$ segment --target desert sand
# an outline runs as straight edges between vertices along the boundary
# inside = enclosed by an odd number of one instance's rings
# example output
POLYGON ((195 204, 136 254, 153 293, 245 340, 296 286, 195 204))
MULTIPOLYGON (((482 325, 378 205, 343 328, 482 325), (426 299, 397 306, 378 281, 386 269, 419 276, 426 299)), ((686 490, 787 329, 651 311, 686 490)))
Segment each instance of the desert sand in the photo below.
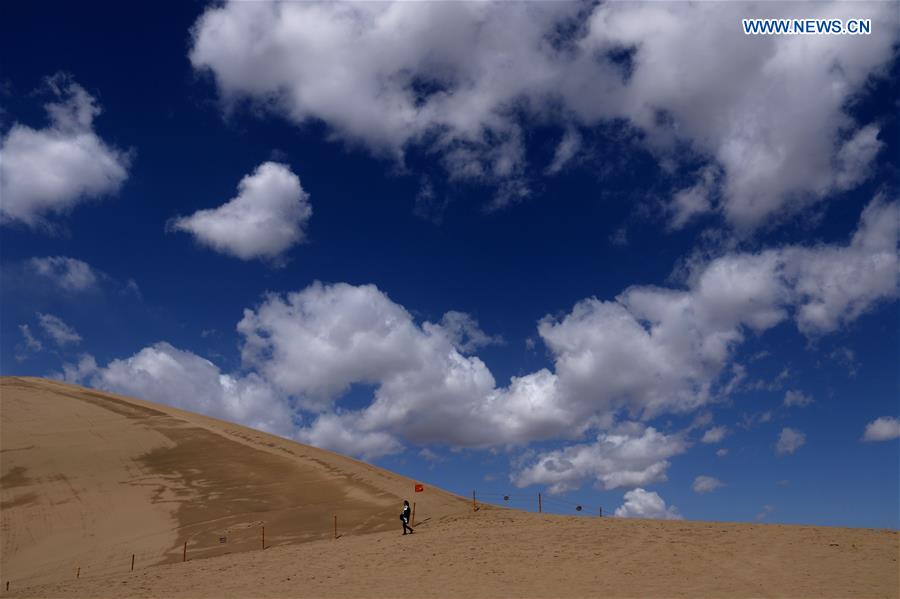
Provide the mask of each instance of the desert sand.
POLYGON ((426 485, 426 492, 414 494, 412 480, 333 453, 301 445, 246 428, 167 407, 46 380, 9 377, 0 380, 0 488, 2 531, 0 595, 28 597, 825 597, 900 597, 900 534, 896 531, 823 527, 642 520, 537 514, 482 505, 473 512, 471 501, 426 485), (417 501, 416 534, 402 537, 397 516, 402 497, 417 501), (334 539, 333 516, 338 515, 338 538, 334 539), (188 562, 182 563, 185 541, 188 562))

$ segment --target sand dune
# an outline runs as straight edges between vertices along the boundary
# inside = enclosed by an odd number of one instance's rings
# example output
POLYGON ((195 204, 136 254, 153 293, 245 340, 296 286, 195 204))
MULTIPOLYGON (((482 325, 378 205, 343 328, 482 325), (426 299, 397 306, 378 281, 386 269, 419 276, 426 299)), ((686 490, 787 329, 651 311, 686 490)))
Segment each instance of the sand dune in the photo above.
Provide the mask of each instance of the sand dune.
POLYGON ((85 575, 116 571, 134 555, 139 567, 181 561, 184 544, 193 559, 260 548, 265 526, 267 547, 333 537, 333 515, 337 515, 339 534, 358 534, 397 529, 401 498, 417 499, 418 521, 467 510, 468 502, 433 487, 413 498, 413 481, 340 455, 292 442, 254 430, 167 407, 46 380, 6 377, 0 383, 0 440, 2 475, 0 482, 3 581, 12 580, 20 585, 70 579, 79 567, 85 575))
POLYGON ((895 531, 820 527, 639 520, 541 515, 485 506, 473 514, 469 501, 430 487, 417 497, 419 523, 413 536, 401 537, 396 516, 399 499, 411 495, 413 481, 345 457, 175 409, 39 379, 7 378, 0 380, 2 537, 2 584, 10 580, 9 596, 36 597, 693 597, 900 597, 900 535, 895 531), (340 538, 333 540, 331 514, 338 513, 340 538), (188 563, 181 563, 184 540, 188 542, 188 563), (266 549, 262 551, 261 526, 266 525, 266 549), (131 554, 136 554, 136 571, 130 572, 131 554))

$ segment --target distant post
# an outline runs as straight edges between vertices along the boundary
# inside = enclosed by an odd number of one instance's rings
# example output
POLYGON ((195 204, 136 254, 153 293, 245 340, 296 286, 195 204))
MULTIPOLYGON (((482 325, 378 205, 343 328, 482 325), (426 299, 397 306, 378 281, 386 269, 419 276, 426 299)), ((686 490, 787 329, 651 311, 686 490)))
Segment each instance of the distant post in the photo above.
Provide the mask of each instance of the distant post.
POLYGON ((183 551, 183 562, 186 562, 186 555, 187 541, 184 542, 183 551))
POLYGON ((265 528, 263 525, 262 530, 262 548, 264 551, 265 547, 265 528))
POLYGON ((132 555, 131 566, 131 571, 135 570, 134 569, 135 559, 135 554, 132 555))
POLYGON ((76 578, 80 578, 80 567, 78 567, 77 570, 76 574, 76 578))
POLYGON ((473 512, 477 511, 476 498, 475 491, 474 489, 472 494, 473 498, 473 512))
POLYGON ((337 518, 336 513, 333 517, 334 538, 336 541, 337 537, 337 518))
POLYGON ((599 507, 599 517, 603 517, 603 511, 602 507, 603 506, 599 507))
POLYGON ((542 502, 541 493, 538 493, 538 509, 539 513, 542 513, 542 502))

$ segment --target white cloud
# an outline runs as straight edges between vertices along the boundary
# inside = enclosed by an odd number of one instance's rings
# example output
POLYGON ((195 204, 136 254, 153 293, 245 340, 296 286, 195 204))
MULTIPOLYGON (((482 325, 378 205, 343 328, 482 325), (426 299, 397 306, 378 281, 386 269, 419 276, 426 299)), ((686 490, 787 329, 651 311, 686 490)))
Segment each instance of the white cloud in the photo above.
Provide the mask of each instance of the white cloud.
POLYGON ((696 183, 690 187, 677 191, 668 207, 671 214, 670 227, 676 230, 682 228, 696 217, 713 210, 713 200, 712 196, 716 187, 717 172, 714 167, 708 166, 701 170, 696 183))
POLYGON ((437 453, 428 448, 422 448, 418 453, 419 456, 431 464, 434 464, 446 461, 446 459, 437 453))
POLYGON ((457 311, 449 311, 443 315, 440 324, 455 346, 461 353, 471 353, 483 347, 503 343, 502 336, 491 336, 482 331, 477 322, 471 315, 457 311))
MULTIPOLYGON (((255 310, 246 310, 237 330, 245 337, 242 353, 245 364, 254 368, 284 392, 295 396, 300 406, 315 412, 327 412, 352 384, 376 385, 374 401, 362 411, 341 413, 341 427, 355 429, 358 433, 385 432, 419 443, 440 442, 462 446, 489 446, 552 437, 573 428, 573 420, 559 403, 555 393, 556 377, 545 369, 522 377, 514 377, 507 388, 497 389, 492 374, 479 358, 460 353, 459 322, 474 326, 474 321, 453 316, 437 324, 425 321, 420 327, 403 307, 395 303, 374 286, 324 285, 316 283, 302 291, 282 297, 272 294, 255 310)), ((336 430, 330 418, 328 430, 336 430)), ((465 340, 471 341, 471 327, 465 340)))
POLYGON ((28 324, 20 324, 19 328, 25 342, 27 351, 28 350, 37 352, 42 350, 42 345, 40 341, 34 337, 28 324))
POLYGON ((701 442, 706 443, 718 443, 722 441, 726 435, 728 431, 727 427, 723 426, 717 426, 711 428, 706 431, 701 439, 701 442))
POLYGON ((790 390, 786 392, 783 402, 784 407, 804 407, 812 404, 814 400, 808 395, 798 390, 790 390))
POLYGON ((837 155, 837 167, 835 175, 835 185, 841 189, 849 189, 868 178, 870 174, 870 165, 884 144, 876 138, 880 129, 874 125, 869 125, 860 129, 848 140, 842 146, 837 155))
POLYGON ((655 492, 649 492, 641 488, 636 488, 624 494, 624 504, 615 510, 615 517, 679 520, 683 519, 675 506, 667 506, 664 500, 655 492))
POLYGON ((77 363, 63 363, 62 372, 52 373, 49 378, 55 378, 73 384, 90 384, 89 378, 98 372, 98 367, 95 357, 89 354, 83 354, 77 363))
POLYGON ((582 138, 576 129, 568 128, 557 146, 553 159, 546 172, 549 174, 556 174, 563 170, 563 168, 571 162, 581 148, 582 144, 582 138))
POLYGON ((67 257, 57 256, 53 257, 32 258, 26 262, 26 269, 53 282, 63 290, 71 292, 83 292, 96 288, 101 277, 92 267, 83 261, 67 257))
POLYGON ((719 457, 724 457, 728 455, 729 451, 727 448, 718 448, 716 452, 716 456, 719 457))
POLYGON ((756 516, 756 519, 760 521, 766 519, 770 514, 776 510, 775 506, 770 504, 766 504, 756 516))
POLYGON ((553 355, 559 390, 565 398, 575 398, 582 415, 624 409, 631 415, 647 419, 666 412, 686 412, 713 400, 713 389, 747 333, 761 333, 792 317, 800 330, 808 335, 821 335, 847 324, 879 302, 897 297, 897 205, 875 199, 863 212, 858 229, 849 245, 823 245, 810 248, 791 246, 756 253, 730 253, 693 268, 685 289, 630 287, 611 302, 592 298, 581 301, 562 318, 544 318, 538 332, 553 355))
POLYGON ((257 374, 243 376, 224 374, 211 362, 190 352, 178 349, 167 343, 162 342, 144 348, 129 358, 113 360, 104 367, 98 367, 93 357, 85 355, 77 365, 66 365, 62 374, 56 376, 69 382, 87 384, 92 387, 180 408, 248 426, 287 437, 293 437, 296 431, 291 405, 257 374))
POLYGON ((795 317, 801 330, 809 335, 835 330, 845 323, 852 321, 879 301, 897 297, 898 265, 897 247, 900 212, 897 202, 888 203, 877 197, 863 211, 858 229, 848 247, 824 246, 809 248, 794 247, 783 251, 783 274, 791 285, 797 312, 795 317))
POLYGON ((108 145, 93 131, 93 119, 102 112, 95 99, 70 78, 58 75, 47 80, 58 101, 44 105, 51 123, 47 128, 37 130, 17 122, 0 141, 0 223, 19 222, 31 227, 45 225, 47 214, 67 212, 86 199, 115 194, 127 177, 130 160, 129 154, 108 145))
POLYGON ((865 431, 863 441, 886 441, 900 438, 900 420, 894 417, 880 417, 867 425, 865 431))
POLYGON ((695 493, 702 494, 711 492, 725 485, 724 483, 716 478, 704 475, 698 475, 695 479, 692 485, 692 488, 695 493))
MULTIPOLYGON (((714 400, 734 351, 749 331, 756 335, 794 316, 799 327, 820 334, 854 318, 881 298, 890 298, 896 289, 873 275, 896 280, 896 257, 890 249, 896 238, 895 206, 875 200, 865 211, 858 231, 849 246, 787 247, 756 254, 729 254, 694 268, 685 289, 632 286, 612 301, 585 299, 560 318, 544 318, 537 329, 554 362, 554 367, 511 379, 507 386, 498 385, 484 362, 470 353, 489 338, 470 318, 451 311, 438 323, 417 323, 407 310, 373 286, 315 285, 285 296, 271 295, 256 309, 246 310, 237 330, 244 336, 242 359, 305 409, 322 415, 339 414, 308 429, 322 445, 329 430, 340 438, 349 429, 360 435, 379 433, 418 444, 437 443, 470 447, 517 445, 541 439, 577 438, 590 428, 603 430, 621 415, 647 420, 665 413, 686 413, 714 400), (872 269, 871 285, 848 286, 839 300, 825 299, 831 317, 814 327, 803 309, 820 298, 815 286, 798 284, 811 277, 808 265, 823 279, 824 253, 838 270, 848 261, 858 269, 872 269), (354 384, 375 386, 373 401, 361 410, 340 413, 340 398, 354 384)), ((584 480, 583 470, 571 469, 560 480, 584 480)), ((714 429, 706 440, 711 442, 724 431, 714 429)), ((834 295, 833 286, 824 287, 821 293, 834 295)), ((586 446, 575 445, 573 451, 587 453, 586 446)))
POLYGON ((383 456, 401 452, 404 448, 400 441, 395 437, 385 432, 361 430, 358 421, 360 417, 358 414, 321 414, 310 427, 299 430, 296 437, 298 441, 344 454, 355 455, 368 460, 383 456))
POLYGON ((36 313, 41 327, 48 336, 53 340, 56 345, 61 347, 67 344, 72 343, 76 344, 80 342, 82 338, 77 332, 58 317, 50 314, 36 313))
POLYGON ((779 435, 775 448, 778 454, 792 454, 803 445, 807 442, 805 434, 795 429, 784 427, 779 435))
POLYGON ((645 486, 658 481, 666 480, 666 471, 669 465, 667 458, 683 453, 688 446, 679 435, 665 435, 649 427, 638 433, 628 434, 600 434, 594 443, 574 445, 540 454, 532 464, 522 468, 512 476, 513 482, 519 487, 535 484, 550 485, 548 492, 553 493, 563 493, 580 487, 584 482, 592 480, 605 489, 645 486))
POLYGON ((254 3, 231 1, 208 8, 195 24, 190 59, 196 69, 211 72, 227 106, 246 98, 297 123, 321 119, 335 138, 364 144, 376 153, 402 160, 409 146, 422 146, 440 155, 451 177, 493 182, 498 185, 497 205, 527 194, 523 124, 530 120, 558 125, 567 132, 548 171, 561 169, 575 152, 577 127, 588 128, 620 119, 642 131, 647 144, 663 161, 678 161, 685 144, 722 172, 721 193, 695 193, 675 206, 676 222, 712 209, 736 227, 754 228, 779 215, 792 213, 863 180, 880 145, 875 124, 856 124, 845 110, 850 98, 890 60, 899 27, 890 3, 821 2, 807 7, 807 17, 872 18, 872 36, 743 36, 734 27, 745 17, 795 17, 792 6, 778 3, 603 3, 591 6, 575 3, 254 3))
POLYGON ((309 196, 302 188, 299 179, 287 165, 271 162, 264 162, 251 174, 244 177, 239 183, 237 196, 218 208, 198 211, 189 216, 175 219, 168 224, 168 229, 189 232, 201 243, 217 251, 246 260, 258 258, 275 259, 295 245, 305 241, 305 226, 313 212, 308 200, 309 196))

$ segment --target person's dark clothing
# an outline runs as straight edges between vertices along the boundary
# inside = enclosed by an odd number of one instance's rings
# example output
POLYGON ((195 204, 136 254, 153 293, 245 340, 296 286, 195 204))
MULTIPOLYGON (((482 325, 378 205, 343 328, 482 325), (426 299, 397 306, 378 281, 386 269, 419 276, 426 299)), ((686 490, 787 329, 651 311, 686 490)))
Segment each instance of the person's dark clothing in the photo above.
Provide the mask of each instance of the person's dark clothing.
POLYGON ((410 513, 411 511, 408 503, 404 505, 403 510, 400 516, 401 521, 403 526, 403 534, 406 535, 408 530, 410 534, 413 533, 413 529, 409 525, 410 513))

